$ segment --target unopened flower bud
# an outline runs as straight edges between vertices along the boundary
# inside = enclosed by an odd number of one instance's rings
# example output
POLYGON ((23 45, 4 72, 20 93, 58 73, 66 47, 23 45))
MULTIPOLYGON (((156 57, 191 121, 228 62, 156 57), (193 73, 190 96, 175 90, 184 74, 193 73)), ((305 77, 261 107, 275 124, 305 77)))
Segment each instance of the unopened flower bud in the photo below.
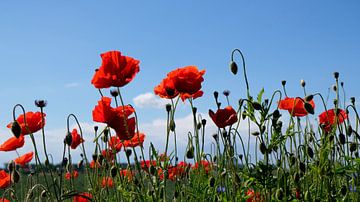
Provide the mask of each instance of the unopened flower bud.
POLYGON ((315 96, 311 95, 309 95, 305 97, 305 101, 308 102, 309 102, 314 99, 312 98, 315 96))
POLYGON ((286 80, 282 80, 281 82, 282 86, 285 86, 286 84, 286 80))
POLYGON ((313 158, 314 154, 313 149, 309 146, 308 145, 307 150, 308 156, 311 158, 313 158))
POLYGON ((219 95, 218 91, 214 91, 214 93, 213 94, 215 99, 217 100, 219 95))
POLYGON ((94 131, 97 132, 98 130, 98 126, 94 126, 94 131))
POLYGON ((215 178, 214 177, 210 177, 209 181, 209 185, 210 187, 214 187, 215 183, 215 178))
POLYGON ((166 111, 169 112, 170 112, 172 107, 171 104, 166 104, 166 111))
POLYGON ((344 134, 342 133, 340 133, 339 136, 339 140, 340 144, 344 145, 346 140, 346 138, 344 134))
POLYGON ((284 194, 282 188, 281 188, 277 189, 277 190, 275 195, 277 200, 282 201, 282 200, 284 196, 284 194))
POLYGON ((302 87, 305 87, 306 83, 304 80, 301 80, 300 83, 302 87))
POLYGON ((127 149, 125 152, 127 157, 130 157, 132 153, 132 150, 131 149, 127 149))
POLYGON ((21 134, 21 128, 18 122, 16 120, 12 123, 11 128, 11 130, 13 134, 16 138, 19 138, 21 134))
POLYGON ((15 171, 14 170, 15 166, 15 162, 13 160, 8 164, 8 168, 9 172, 15 171))
POLYGON ((110 93, 113 97, 117 97, 119 95, 119 91, 116 89, 112 89, 111 88, 110 93))
POLYGON ((170 125, 170 129, 173 133, 175 131, 176 125, 174 120, 173 119, 170 121, 170 124, 169 127, 170 125))
POLYGON ((13 170, 13 172, 11 172, 11 179, 12 183, 16 183, 19 182, 20 178, 20 176, 18 172, 19 171, 13 170))
POLYGON ((35 105, 40 108, 44 108, 47 104, 47 101, 43 100, 35 100, 35 105))
POLYGON ((42 197, 40 198, 46 198, 47 196, 47 192, 48 191, 44 190, 42 191, 40 196, 42 197))
POLYGON ((266 154, 267 150, 266 146, 264 142, 261 142, 260 145, 260 151, 262 154, 266 154))
POLYGON ((312 114, 313 116, 314 112, 314 108, 313 107, 310 103, 306 102, 305 101, 304 106, 305 110, 310 114, 312 114))
POLYGON ((71 146, 72 142, 72 134, 69 132, 68 132, 65 138, 65 141, 64 142, 69 146, 71 146))
POLYGON ((334 72, 334 78, 337 79, 339 78, 339 72, 334 72))
POLYGON ((357 144, 355 143, 351 143, 350 146, 350 152, 352 152, 356 151, 357 147, 357 144))
POLYGON ((332 86, 333 91, 337 91, 337 86, 335 85, 332 86))
POLYGON ((231 61, 230 65, 230 69, 233 74, 236 75, 238 71, 238 67, 235 61, 231 61))
POLYGON ((262 108, 261 104, 257 102, 253 102, 251 103, 254 109, 257 110, 261 110, 262 108))
POLYGON ((230 95, 230 91, 228 90, 224 90, 223 93, 224 96, 228 97, 230 95))
POLYGON ((194 149, 195 148, 191 147, 187 150, 186 155, 186 156, 189 160, 190 159, 194 158, 194 149))
POLYGON ((203 126, 205 126, 207 121, 206 119, 202 119, 201 123, 202 123, 203 126))
POLYGON ((116 177, 116 176, 118 172, 118 168, 116 166, 112 166, 110 170, 110 173, 112 178, 116 177))

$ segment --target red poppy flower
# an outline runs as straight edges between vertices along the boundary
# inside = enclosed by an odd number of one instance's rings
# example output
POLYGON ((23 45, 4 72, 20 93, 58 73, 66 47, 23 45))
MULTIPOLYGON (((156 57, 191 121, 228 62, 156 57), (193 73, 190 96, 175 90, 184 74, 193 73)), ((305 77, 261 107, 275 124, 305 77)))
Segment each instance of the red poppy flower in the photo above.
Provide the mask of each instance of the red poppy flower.
POLYGON ((165 98, 170 99, 174 98, 179 95, 179 93, 175 88, 175 86, 172 78, 166 77, 166 78, 162 80, 162 81, 159 85, 154 88, 154 92, 155 94, 160 96, 161 98, 165 98))
MULTIPOLYGON (((322 128, 327 132, 329 132, 334 125, 335 127, 336 121, 336 116, 335 109, 331 109, 324 112, 319 115, 319 122, 322 128)), ((339 124, 344 122, 346 120, 347 116, 346 112, 344 110, 340 109, 338 109, 337 120, 339 124)))
POLYGON ((144 161, 144 160, 140 162, 141 167, 144 171, 148 172, 150 168, 151 165, 155 167, 157 163, 156 160, 151 160, 153 161, 147 160, 144 161))
MULTIPOLYGON (((174 179, 175 181, 176 177, 181 177, 185 176, 187 168, 192 166, 191 165, 190 163, 181 162, 176 166, 170 166, 168 169, 168 179, 173 181, 174 179)), ((160 179, 162 179, 162 177, 164 176, 160 175, 160 179)))
POLYGON ((120 169, 120 176, 126 177, 128 181, 131 181, 132 180, 134 176, 134 172, 132 172, 126 169, 122 169, 121 171, 120 169))
MULTIPOLYGON (((44 113, 43 112, 44 119, 44 123, 42 123, 42 117, 41 112, 28 112, 25 114, 26 120, 26 125, 25 127, 24 119, 24 115, 22 114, 16 119, 19 124, 21 128, 21 134, 24 135, 25 135, 37 132, 38 131, 44 127, 45 123, 45 118, 46 114, 44 113)), ((9 128, 13 127, 12 126, 12 123, 10 123, 6 126, 9 128)))
POLYGON ((0 202, 11 202, 11 201, 5 198, 0 198, 0 202))
POLYGON ((22 166, 26 166, 24 165, 28 163, 33 159, 34 153, 35 152, 30 152, 28 153, 27 153, 19 157, 14 160, 15 163, 20 165, 22 166))
POLYGON ((106 149, 108 150, 102 150, 101 153, 103 156, 107 161, 111 161, 114 160, 115 156, 115 153, 110 149, 106 149))
POLYGON ((265 200, 262 200, 262 199, 259 192, 257 192, 255 193, 253 189, 248 189, 248 190, 246 194, 249 198, 245 201, 248 202, 261 202, 265 200))
POLYGON ((0 151, 12 151, 22 147, 24 144, 24 137, 22 134, 19 138, 13 137, 10 138, 1 145, 0 146, 0 151))
MULTIPOLYGON (((299 117, 306 116, 308 113, 304 107, 304 102, 302 99, 298 98, 293 98, 285 97, 285 99, 279 101, 279 108, 284 110, 288 110, 288 112, 294 116, 299 117)), ((315 104, 313 100, 312 100, 308 103, 314 108, 315 108, 315 104)))
POLYGON ((199 71, 196 66, 185 66, 187 67, 179 68, 170 72, 167 76, 174 84, 175 88, 180 94, 182 100, 184 101, 185 99, 192 98, 194 99, 202 96, 204 92, 200 90, 202 86, 201 85, 201 84, 204 80, 203 75, 205 74, 205 70, 203 70, 199 71))
POLYGON ((73 202, 87 202, 92 201, 89 199, 92 199, 92 194, 87 192, 83 192, 85 193, 81 193, 75 196, 73 202))
POLYGON ((74 179, 78 177, 79 175, 78 171, 74 170, 72 173, 68 172, 66 172, 65 177, 65 179, 70 180, 72 177, 74 179))
POLYGON ((115 136, 111 136, 108 142, 108 144, 111 149, 117 151, 115 152, 119 152, 121 149, 123 145, 122 144, 121 139, 120 141, 119 137, 115 136))
POLYGON ((84 142, 84 139, 78 134, 77 129, 73 129, 72 134, 71 132, 72 138, 71 146, 69 146, 73 149, 76 149, 78 146, 79 145, 84 142))
POLYGON ((129 140, 126 140, 122 143, 126 146, 124 147, 136 147, 142 145, 145 139, 145 134, 141 133, 137 133, 133 138, 129 140))
POLYGON ((10 184, 10 174, 6 173, 4 170, 0 170, 0 189, 4 189, 8 187, 10 184))
POLYGON ((110 106, 111 102, 111 98, 106 97, 102 97, 102 98, 95 107, 92 113, 93 115, 93 120, 97 122, 100 122, 108 124, 108 126, 112 128, 116 131, 116 135, 122 140, 126 140, 130 139, 134 136, 135 132, 135 117, 129 118, 129 116, 136 111, 130 106, 128 106, 113 108, 110 106))
POLYGON ((102 188, 109 187, 107 188, 112 188, 113 186, 113 182, 112 178, 108 177, 103 177, 101 183, 102 188))
POLYGON ((205 171, 206 174, 208 174, 212 168, 212 164, 206 160, 201 160, 200 163, 200 165, 197 161, 193 167, 194 170, 199 170, 200 167, 202 167, 205 171))
POLYGON ((99 162, 92 160, 90 163, 89 167, 92 169, 96 168, 100 168, 101 166, 99 162))
POLYGON ((136 75, 140 70, 139 65, 140 61, 130 57, 126 56, 122 56, 120 51, 111 51, 101 54, 102 64, 99 68, 95 73, 91 82, 96 88, 107 88, 112 86, 115 87, 120 87, 124 86, 133 80, 136 75))
POLYGON ((212 110, 209 110, 209 115, 217 126, 220 128, 224 128, 227 126, 229 126, 237 122, 238 120, 236 111, 230 106, 228 106, 223 109, 218 109, 215 114, 212 110))

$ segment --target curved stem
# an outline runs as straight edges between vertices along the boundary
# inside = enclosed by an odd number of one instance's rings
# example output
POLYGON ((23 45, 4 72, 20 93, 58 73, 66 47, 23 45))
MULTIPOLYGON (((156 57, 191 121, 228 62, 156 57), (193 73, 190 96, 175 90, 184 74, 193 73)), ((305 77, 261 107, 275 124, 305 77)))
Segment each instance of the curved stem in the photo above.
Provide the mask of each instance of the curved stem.
POLYGON ((248 79, 247 78, 246 69, 245 60, 242 52, 238 49, 234 49, 232 52, 231 57, 231 61, 234 61, 234 56, 235 52, 238 52, 240 55, 242 60, 243 70, 245 81, 246 82, 247 94, 248 98, 250 96, 249 87, 248 79))

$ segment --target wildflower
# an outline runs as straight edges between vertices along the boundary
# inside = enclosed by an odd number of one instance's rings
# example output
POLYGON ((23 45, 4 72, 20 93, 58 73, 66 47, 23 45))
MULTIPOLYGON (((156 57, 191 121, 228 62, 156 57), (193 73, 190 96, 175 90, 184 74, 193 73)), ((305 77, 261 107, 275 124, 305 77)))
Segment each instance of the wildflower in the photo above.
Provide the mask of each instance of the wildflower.
POLYGON ((108 142, 108 144, 111 149, 117 151, 115 152, 119 152, 121 149, 123 145, 120 139, 118 138, 120 137, 115 136, 111 136, 108 142))
POLYGON ((20 165, 24 167, 25 165, 26 164, 30 162, 33 158, 34 154, 34 152, 30 152, 28 153, 27 153, 19 157, 14 160, 15 163, 20 165))
POLYGON ((192 166, 193 170, 199 170, 199 168, 203 168, 206 174, 208 174, 212 168, 212 167, 211 163, 206 160, 201 160, 199 164, 197 161, 193 167, 192 166))
POLYGON ((73 129, 73 131, 71 133, 72 138, 71 145, 70 144, 71 149, 76 149, 78 145, 79 145, 84 142, 84 139, 82 138, 81 137, 78 133, 77 129, 73 129))
POLYGON ((75 196, 73 202, 88 202, 93 200, 91 200, 92 198, 92 194, 87 192, 83 192, 85 193, 81 193, 75 196))
POLYGON ((9 202, 11 201, 5 198, 0 198, 0 202, 9 202))
MULTIPOLYGON (((42 116, 46 117, 45 116, 47 115, 45 113, 37 112, 28 112, 25 114, 26 120, 26 124, 25 126, 24 120, 24 116, 22 113, 16 120, 21 128, 21 134, 24 135, 31 134, 36 132, 43 128, 45 124, 45 120, 44 118, 44 122, 42 122, 42 116)), ((6 126, 9 128, 13 127, 12 126, 12 123, 10 123, 6 126)))
POLYGON ((143 143, 145 139, 145 134, 141 133, 137 133, 137 134, 133 136, 130 140, 125 140, 123 143, 125 147, 133 147, 142 146, 143 143))
MULTIPOLYGON (((304 102, 302 99, 298 98, 293 98, 285 97, 285 99, 279 101, 279 108, 284 110, 288 110, 289 113, 293 116, 299 117, 306 116, 308 113, 306 109, 304 107, 304 102)), ((308 103, 312 106, 313 110, 315 108, 315 104, 313 100, 310 101, 306 103, 308 103)))
POLYGON ((140 70, 139 65, 140 61, 130 57, 121 55, 121 51, 110 51, 101 54, 102 62, 101 66, 99 68, 95 73, 92 79, 91 83, 97 88, 107 88, 112 86, 115 87, 120 87, 124 86, 133 80, 136 75, 140 70))
POLYGON ((203 91, 201 91, 201 84, 203 81, 203 75, 205 74, 205 70, 199 71, 196 66, 187 66, 185 67, 176 69, 172 71, 167 74, 167 78, 164 79, 161 84, 154 89, 155 93, 162 97, 169 98, 174 97, 179 93, 181 98, 183 101, 189 98, 195 99, 203 95, 203 91), (172 93, 173 89, 175 91, 172 93))
POLYGON ((215 114, 212 110, 209 110, 209 115, 217 126, 220 128, 224 128, 227 126, 229 126, 237 122, 238 120, 236 111, 230 106, 228 106, 223 109, 218 109, 215 114))
POLYGON ((132 180, 134 176, 134 172, 132 172, 126 169, 122 169, 121 171, 120 169, 120 176, 125 177, 126 177, 128 181, 131 181, 132 180))
POLYGON ((4 189, 8 187, 10 184, 10 174, 6 173, 4 170, 0 170, 0 189, 4 189))
POLYGON ((99 162, 97 161, 92 160, 90 163, 90 165, 89 165, 91 169, 100 168, 101 166, 99 162))
POLYGON ((336 123, 336 118, 339 124, 340 124, 344 122, 344 121, 347 117, 347 115, 345 111, 341 109, 338 109, 338 113, 335 112, 335 109, 331 109, 324 112, 319 115, 319 122, 322 128, 327 132, 329 132, 331 129, 336 123))
POLYGON ((102 98, 99 102, 98 100, 98 105, 96 106, 92 112, 94 121, 108 124, 108 126, 112 128, 116 131, 116 135, 122 140, 126 140, 130 139, 134 136, 135 132, 135 117, 129 118, 130 115, 135 112, 134 108, 128 105, 123 107, 112 108, 110 105, 111 103, 111 98, 106 97, 102 97, 102 98))
POLYGON ((265 201, 263 200, 262 200, 259 192, 257 192, 255 193, 253 189, 248 189, 247 193, 246 194, 247 198, 248 197, 246 201, 246 202, 265 201))
POLYGON ((101 184, 102 188, 109 187, 107 188, 112 188, 113 186, 113 182, 112 178, 108 177, 103 177, 101 181, 101 184))
POLYGON ((154 88, 154 92, 155 94, 160 96, 161 98, 165 98, 170 99, 174 98, 179 95, 179 93, 175 88, 175 87, 174 83, 172 79, 168 77, 165 77, 160 84, 154 88))
POLYGON ((13 137, 10 138, 2 144, 0 146, 0 151, 12 151, 22 147, 23 146, 25 142, 24 141, 24 136, 21 135, 19 138, 13 137))
POLYGON ((227 189, 223 186, 218 186, 216 190, 218 193, 224 193, 226 190, 227 189))
POLYGON ((151 166, 155 167, 157 163, 156 160, 150 160, 152 161, 148 160, 144 160, 140 162, 140 165, 143 170, 147 172, 149 172, 150 166, 151 166))
POLYGON ((74 170, 71 174, 71 172, 66 172, 65 177, 65 179, 70 180, 72 177, 74 179, 78 177, 79 175, 78 171, 74 170))

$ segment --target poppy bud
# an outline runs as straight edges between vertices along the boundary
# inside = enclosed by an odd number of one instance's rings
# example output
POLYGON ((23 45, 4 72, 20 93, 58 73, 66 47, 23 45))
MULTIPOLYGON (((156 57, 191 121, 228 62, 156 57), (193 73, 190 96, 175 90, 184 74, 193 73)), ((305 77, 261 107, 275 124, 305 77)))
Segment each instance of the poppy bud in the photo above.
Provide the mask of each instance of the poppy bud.
POLYGON ((230 95, 230 91, 228 90, 224 90, 223 93, 224 96, 228 97, 230 95))
POLYGON ((354 104, 355 106, 355 97, 351 97, 350 100, 353 106, 354 104))
POLYGON ((279 167, 281 166, 281 160, 278 159, 276 162, 276 166, 279 167))
POLYGON ((240 154, 239 157, 240 160, 244 159, 243 158, 243 154, 240 154))
POLYGON ((64 142, 69 146, 71 146, 72 142, 72 134, 69 132, 68 132, 65 138, 65 141, 64 142))
POLYGON ((149 171, 151 175, 153 175, 157 172, 155 167, 152 165, 150 165, 149 171))
POLYGON ((358 152, 354 152, 354 156, 357 158, 359 158, 359 153, 358 152))
POLYGON ((260 145, 260 149, 261 153, 265 155, 265 154, 267 151, 267 150, 266 146, 264 142, 261 142, 260 145))
POLYGON ((213 134, 213 139, 214 137, 215 141, 218 141, 218 135, 217 134, 213 134))
POLYGON ((99 154, 97 160, 100 165, 102 165, 104 158, 105 157, 101 154, 99 154))
POLYGON ((78 164, 79 165, 77 165, 79 169, 83 166, 83 164, 84 160, 82 159, 81 159, 78 164))
POLYGON ((187 150, 186 155, 186 156, 189 160, 190 159, 194 158, 194 149, 195 148, 191 147, 187 150))
POLYGON ((217 160, 217 156, 214 156, 213 158, 213 162, 216 162, 217 160))
POLYGON ((251 133, 253 136, 257 136, 261 134, 257 131, 255 131, 251 133))
POLYGON ((254 109, 257 110, 261 110, 262 108, 261 104, 257 102, 253 102, 251 103, 254 109))
POLYGON ((339 78, 339 72, 334 72, 333 75, 334 73, 334 78, 337 79, 339 78))
POLYGON ((202 125, 203 124, 199 123, 197 125, 197 130, 200 130, 202 125))
POLYGON ((43 100, 35 100, 35 105, 38 107, 42 108, 46 106, 47 105, 47 101, 43 100))
POLYGON ((45 166, 49 166, 50 164, 49 160, 47 159, 46 158, 44 162, 45 166))
POLYGON ((308 102, 309 102, 314 99, 312 98, 315 96, 311 95, 309 95, 305 97, 305 101, 308 102))
POLYGON ((280 118, 281 114, 280 114, 279 110, 276 109, 276 111, 275 109, 272 115, 274 119, 276 119, 280 118))
POLYGON ((305 101, 304 106, 305 110, 310 114, 314 114, 314 109, 312 105, 310 103, 306 102, 305 101))
POLYGON ((214 177, 210 177, 209 181, 209 185, 210 187, 214 187, 215 183, 215 178, 214 177))
POLYGON ((92 154, 92 157, 93 161, 97 161, 97 159, 98 155, 96 154, 92 154))
POLYGON ((241 114, 242 116, 243 121, 245 119, 247 115, 246 115, 245 111, 241 114))
POLYGON ((94 126, 94 131, 97 132, 98 130, 98 126, 94 126))
POLYGON ((63 167, 67 165, 68 161, 69 160, 65 157, 64 156, 62 163, 62 165, 63 167))
POLYGON ((295 164, 296 160, 296 157, 295 159, 294 154, 290 154, 289 158, 289 162, 290 166, 293 166, 295 164))
POLYGON ((343 145, 344 145, 346 140, 345 139, 345 135, 342 133, 340 133, 339 136, 339 142, 343 145))
POLYGON ((302 87, 305 87, 306 83, 304 80, 301 80, 300 83, 302 87))
POLYGON ((305 163, 301 162, 300 161, 299 166, 300 170, 304 173, 306 171, 306 167, 305 163))
POLYGON ((333 91, 337 91, 337 86, 335 85, 332 86, 333 91))
POLYGON ((110 93, 113 97, 117 97, 119 95, 119 91, 116 89, 112 89, 111 88, 110 93))
POLYGON ((350 125, 348 125, 346 131, 347 136, 349 136, 350 137, 353 132, 352 126, 350 125))
POLYGON ((166 104, 166 111, 169 112, 170 112, 172 107, 171 108, 171 104, 166 104))
POLYGON ((297 183, 300 181, 300 176, 298 172, 296 172, 293 177, 294 178, 294 182, 297 183))
POLYGON ((40 196, 43 198, 46 198, 47 196, 47 192, 48 191, 44 190, 42 191, 40 196))
MULTIPOLYGON (((334 106, 335 104, 336 106, 338 102, 335 98, 333 101, 334 106)), ((339 110, 335 111, 337 109, 334 110, 337 115, 338 115, 339 110)))
POLYGON ((11 179, 12 183, 15 183, 19 182, 20 178, 20 177, 19 173, 15 170, 12 172, 11 173, 11 179))
POLYGON ((233 74, 236 75, 238 71, 238 67, 235 61, 231 61, 230 65, 230 69, 233 74))
POLYGON ((357 147, 356 143, 351 143, 350 146, 350 152, 354 152, 357 148, 357 147))
POLYGON ((21 128, 18 122, 16 120, 12 123, 11 128, 11 130, 13 134, 16 138, 19 138, 21 134, 21 128))
POLYGON ((125 152, 127 157, 130 157, 132 154, 132 150, 131 149, 127 149, 125 152))
POLYGON ((170 124, 169 127, 170 125, 170 129, 173 133, 175 131, 176 125, 174 120, 173 119, 170 121, 170 124))
POLYGON ((9 172, 12 172, 14 170, 15 166, 15 162, 13 160, 8 164, 8 168, 9 172))
POLYGON ((115 178, 118 172, 118 168, 116 166, 112 166, 110 170, 110 173, 112 178, 115 178))
POLYGON ((215 99, 217 100, 218 98, 219 93, 216 91, 215 90, 213 94, 215 99))
POLYGON ((341 87, 345 86, 344 85, 344 82, 340 82, 341 87))
POLYGON ((285 86, 286 84, 286 80, 282 80, 281 82, 282 86, 285 86))
POLYGON ((310 158, 313 158, 314 154, 313 150, 309 145, 307 148, 307 153, 310 158))
POLYGON ((284 194, 282 188, 281 188, 277 189, 277 190, 275 195, 277 200, 282 201, 282 200, 284 196, 284 194))

